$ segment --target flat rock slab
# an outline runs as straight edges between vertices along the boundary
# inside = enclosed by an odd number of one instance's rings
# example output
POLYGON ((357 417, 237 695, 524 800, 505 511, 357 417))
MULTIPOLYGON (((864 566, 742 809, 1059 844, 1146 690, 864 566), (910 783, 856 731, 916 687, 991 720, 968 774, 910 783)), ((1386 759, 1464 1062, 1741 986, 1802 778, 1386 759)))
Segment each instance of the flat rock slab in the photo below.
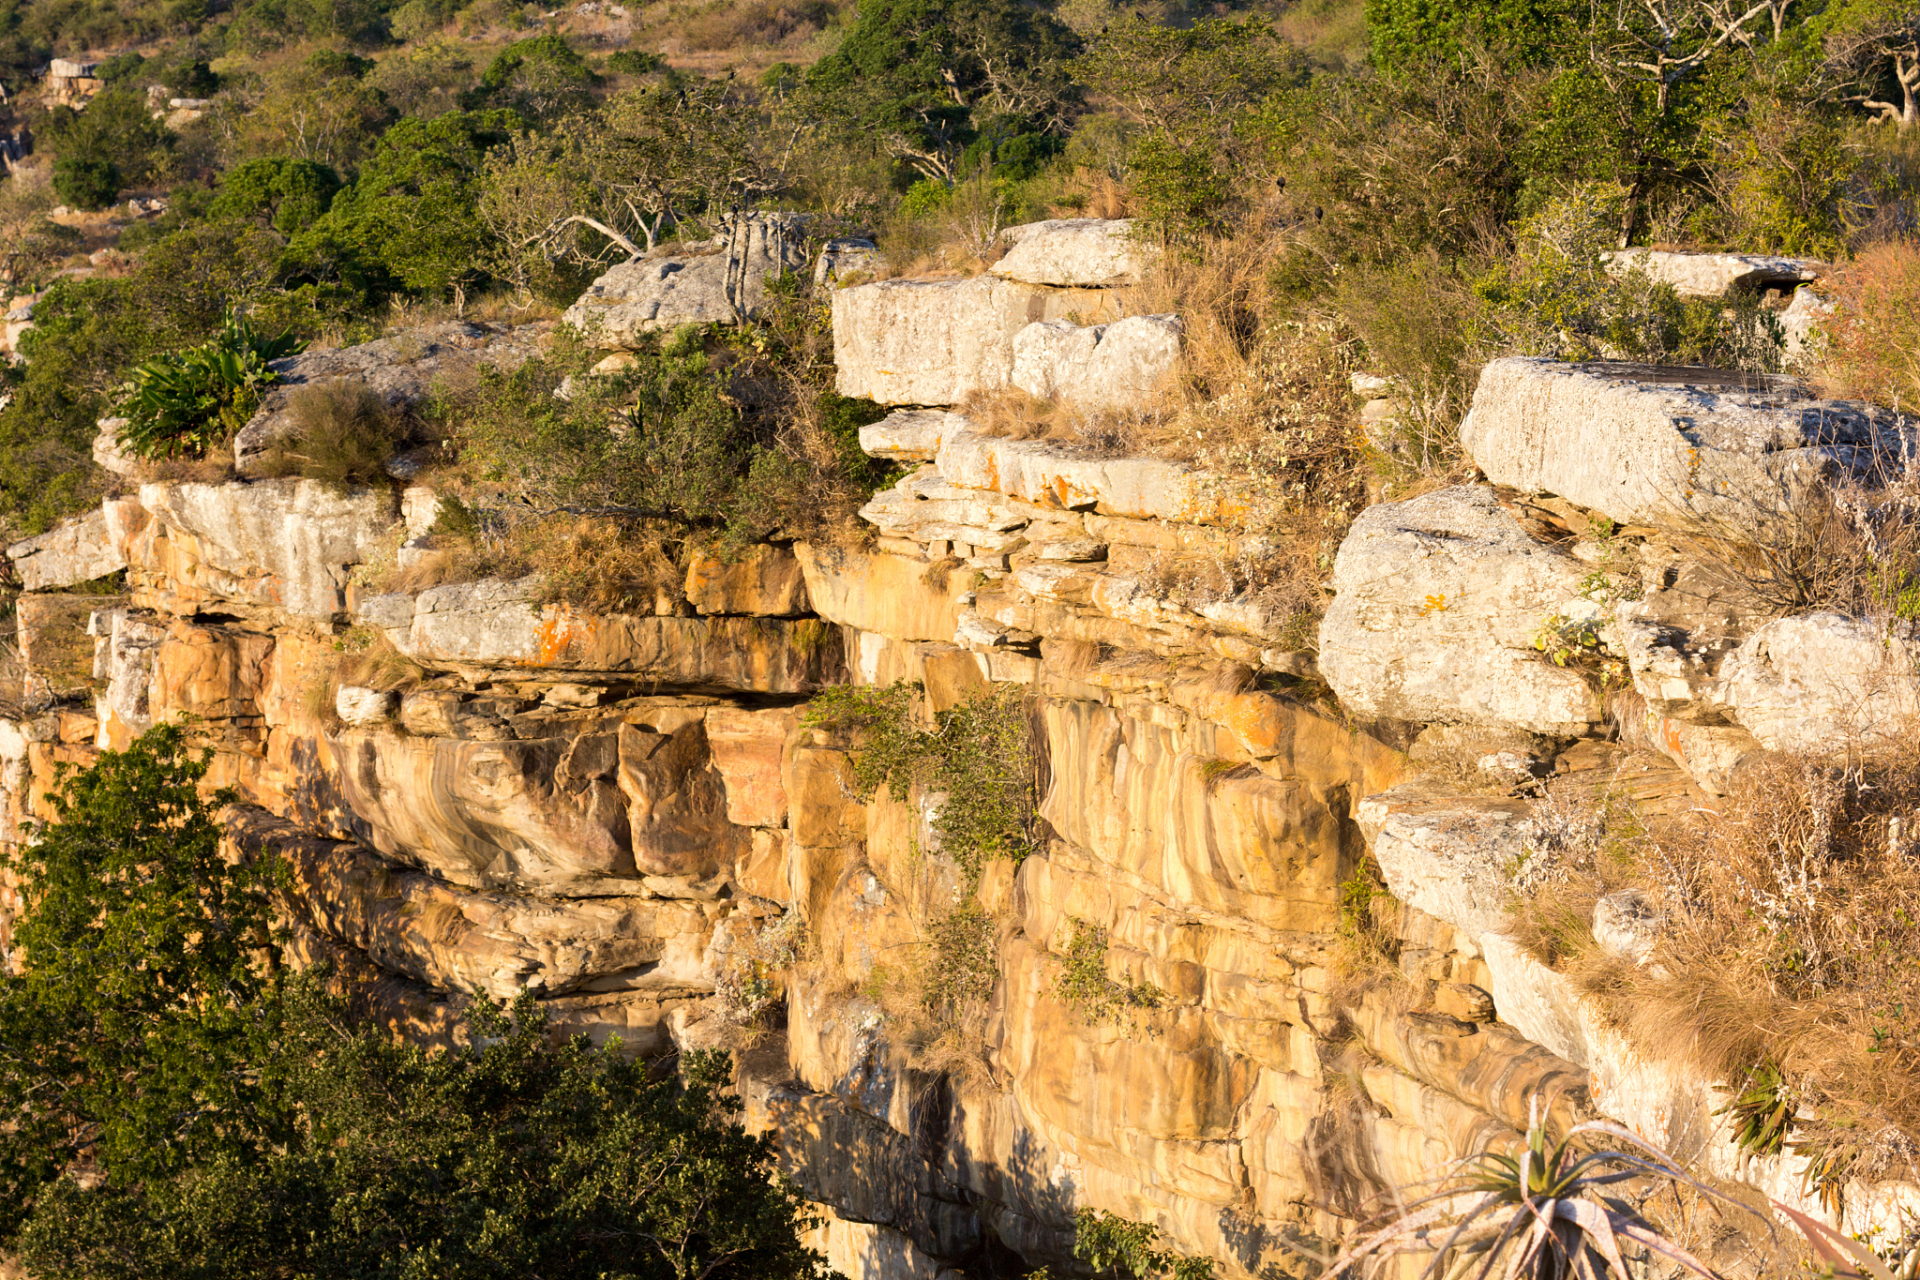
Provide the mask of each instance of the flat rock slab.
POLYGON ((1026 326, 1014 337, 1012 384, 1036 398, 1092 409, 1139 409, 1161 399, 1167 381, 1179 365, 1183 325, 1175 315, 1134 316, 1107 324, 1083 326, 1066 321, 1044 321, 1026 326))
POLYGON ((1486 365, 1460 433, 1463 445, 1491 482, 1530 492, 1553 493, 1626 524, 1746 530, 1780 519, 1804 487, 1847 477, 1869 483, 1881 474, 1899 474, 1913 446, 1912 431, 1895 416, 1861 404, 1809 399, 1789 380, 1748 380, 1737 374, 1608 363, 1568 364, 1533 358, 1503 358, 1486 365))
POLYGON ((976 394, 1002 390, 1012 385, 1015 336, 1031 322, 1071 318, 1081 323, 1121 319, 1125 314, 1120 300, 1112 291, 1047 288, 984 274, 978 277, 928 280, 897 279, 839 289, 832 296, 834 352, 839 394, 895 406, 953 406, 976 394))
POLYGON ((1204 524, 1234 523, 1235 505, 1209 489, 1200 473, 1180 463, 1140 456, 1106 457, 1045 442, 990 437, 969 429, 944 439, 936 459, 939 473, 954 486, 995 492, 1055 510, 1094 511, 1103 515, 1204 524))
POLYGON ((1532 538, 1486 486, 1462 486, 1368 509, 1354 522, 1336 557, 1332 581, 1336 594, 1320 626, 1319 669, 1344 706, 1357 715, 1417 722, 1479 723, 1555 735, 1581 734, 1600 718, 1596 697, 1580 674, 1548 663, 1531 646, 1532 635, 1548 617, 1598 613, 1581 592, 1587 566, 1532 538))
POLYGON ((1621 276, 1637 268, 1657 282, 1668 284, 1683 296, 1721 298, 1741 290, 1753 291, 1770 287, 1790 287, 1817 279, 1826 264, 1812 260, 1770 255, 1679 252, 1639 248, 1615 251, 1607 255, 1608 271, 1621 276))
POLYGON ((733 324, 753 317, 767 303, 767 279, 808 269, 804 217, 795 214, 755 213, 739 216, 720 238, 695 244, 671 244, 616 267, 596 279, 563 316, 563 322, 581 330, 600 349, 629 349, 646 333, 687 324, 733 324))
POLYGON ((437 383, 470 379, 481 366, 515 368, 542 349, 551 328, 547 323, 517 327, 450 321, 395 333, 374 341, 340 349, 304 352, 272 363, 281 381, 267 390, 256 413, 234 438, 235 468, 243 476, 257 475, 267 450, 297 430, 290 405, 302 387, 339 378, 364 384, 395 409, 408 409, 425 401, 437 383))
POLYGON ((1135 222, 1131 219, 1064 219, 1043 221, 1009 228, 1004 234, 1014 247, 988 270, 996 276, 1025 283, 1068 287, 1114 287, 1140 284, 1150 256, 1146 246, 1133 237, 1135 222))
POLYGON ((307 619, 326 622, 342 611, 349 568, 370 561, 397 520, 396 503, 390 490, 362 488, 343 494, 316 480, 286 479, 251 483, 201 484, 158 483, 141 486, 140 503, 153 517, 156 526, 135 538, 129 561, 151 560, 135 566, 165 572, 165 549, 180 550, 208 571, 208 586, 227 598, 278 608, 307 619))
POLYGON ((905 462, 929 462, 934 459, 943 439, 969 427, 969 420, 963 415, 941 410, 897 410, 881 421, 859 427, 859 439, 862 450, 872 457, 905 462))
POLYGON ((113 536, 105 512, 96 510, 65 522, 47 533, 12 544, 5 549, 21 588, 28 592, 62 588, 90 581, 127 567, 123 544, 113 536))

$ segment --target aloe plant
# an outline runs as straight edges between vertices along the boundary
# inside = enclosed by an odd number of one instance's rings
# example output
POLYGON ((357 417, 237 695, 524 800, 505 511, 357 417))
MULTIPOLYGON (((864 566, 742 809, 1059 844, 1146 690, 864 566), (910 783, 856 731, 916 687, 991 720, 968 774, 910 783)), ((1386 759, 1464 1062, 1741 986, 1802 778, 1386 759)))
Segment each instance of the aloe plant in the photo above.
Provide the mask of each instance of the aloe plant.
POLYGON ((142 458, 199 456, 237 431, 256 410, 263 389, 279 379, 269 362, 301 351, 305 345, 285 332, 271 339, 260 335, 246 318, 228 313, 217 336, 185 351, 155 357, 136 366, 115 411, 128 420, 118 436, 123 447, 142 458))
POLYGON ((1685 1174, 1667 1153, 1617 1125, 1601 1122, 1576 1123, 1555 1141, 1540 1114, 1540 1098, 1534 1098, 1524 1148, 1517 1155, 1488 1151, 1467 1158, 1433 1181, 1438 1189, 1409 1203, 1394 1221, 1354 1242, 1335 1261, 1327 1274, 1338 1276, 1368 1260, 1409 1252, 1432 1252, 1423 1280, 1450 1273, 1482 1280, 1497 1273, 1504 1278, 1600 1280, 1610 1274, 1624 1280, 1629 1275, 1622 1244, 1639 1246, 1706 1280, 1718 1280, 1710 1267, 1615 1201, 1600 1196, 1600 1188, 1648 1176, 1682 1183, 1728 1204, 1739 1204, 1685 1174), (1583 1150, 1583 1140, 1592 1137, 1626 1145, 1620 1150, 1583 1150))

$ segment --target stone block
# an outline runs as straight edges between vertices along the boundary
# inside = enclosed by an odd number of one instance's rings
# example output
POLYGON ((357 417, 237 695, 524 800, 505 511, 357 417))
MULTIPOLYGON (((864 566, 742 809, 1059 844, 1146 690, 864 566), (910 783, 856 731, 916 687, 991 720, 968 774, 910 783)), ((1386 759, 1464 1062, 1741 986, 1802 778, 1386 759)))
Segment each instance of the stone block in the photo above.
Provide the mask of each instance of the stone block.
POLYGON ((97 510, 66 521, 47 533, 9 545, 5 550, 22 590, 32 592, 62 588, 85 583, 127 567, 123 544, 113 536, 105 511, 97 510))
POLYGON ((1134 237, 1134 219, 1052 219, 1008 228, 1002 235, 1013 244, 1007 253, 988 269, 995 276, 1031 284, 1084 287, 1117 287, 1141 284, 1152 255, 1147 245, 1134 237))
POLYGON ((1013 339, 1012 385, 1037 398, 1094 410, 1143 409, 1166 398, 1169 380, 1179 366, 1182 326, 1176 315, 1136 316, 1106 324, 1081 326, 1067 321, 1045 321, 1026 326, 1013 339))

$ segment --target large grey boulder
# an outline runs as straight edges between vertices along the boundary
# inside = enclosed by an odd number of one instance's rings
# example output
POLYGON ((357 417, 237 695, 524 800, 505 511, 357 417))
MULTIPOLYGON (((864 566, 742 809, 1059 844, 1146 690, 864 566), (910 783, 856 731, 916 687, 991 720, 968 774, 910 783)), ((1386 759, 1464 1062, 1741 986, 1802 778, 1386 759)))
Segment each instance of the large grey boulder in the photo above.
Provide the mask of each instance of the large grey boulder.
POLYGON ((1637 269, 1657 282, 1668 284, 1683 296, 1722 298, 1735 292, 1790 287, 1817 279, 1824 264, 1813 260, 1769 255, 1685 252, 1636 248, 1611 252, 1607 256, 1607 269, 1618 276, 1637 269))
POLYGON ((96 510, 64 522, 49 532, 14 543, 5 549, 22 590, 35 591, 63 588, 96 579, 126 567, 124 548, 112 535, 104 511, 96 510))
POLYGON ((1179 364, 1182 324, 1173 315, 1133 316, 1110 324, 1083 326, 1066 321, 1044 321, 1026 326, 1013 338, 1013 385, 1038 398, 1092 409, 1141 408, 1163 396, 1165 383, 1179 364))
POLYGON ((276 608, 313 621, 330 621, 344 609, 344 592, 352 566, 367 563, 381 549, 397 520, 394 497, 388 489, 357 489, 343 495, 322 482, 290 479, 247 483, 209 484, 151 483, 140 488, 141 505, 163 526, 168 546, 186 539, 198 586, 219 597, 276 608))
POLYGON ((550 325, 507 326, 449 321, 397 332, 373 341, 339 349, 308 351, 273 362, 281 380, 265 392, 259 408, 234 438, 235 469, 243 476, 256 476, 270 447, 286 439, 298 428, 290 407, 300 389, 318 383, 341 379, 366 385, 393 409, 407 410, 425 401, 438 385, 470 380, 481 367, 515 368, 539 351, 547 336, 550 325))
POLYGON ((719 237, 705 242, 669 244, 614 268, 595 280, 563 316, 563 322, 582 330, 597 347, 610 350, 630 349, 643 333, 690 324, 736 324, 753 317, 768 301, 767 279, 809 269, 804 215, 788 213, 745 213, 730 219, 719 237))
POLYGON ((1015 336, 1032 322, 1078 317, 1081 321, 1121 319, 1125 312, 1112 292, 1051 289, 984 275, 975 277, 929 280, 895 279, 836 290, 831 299, 837 389, 840 394, 890 405, 944 406, 957 404, 976 394, 1002 390, 1012 385, 1015 336))
POLYGON ((1586 566, 1531 537, 1486 486, 1462 486, 1368 509, 1355 521, 1336 556, 1332 584, 1336 594, 1320 625, 1318 662, 1321 673, 1347 709, 1360 716, 1408 721, 1498 725, 1551 735, 1579 735, 1600 718, 1596 697, 1579 673, 1550 664, 1532 648, 1532 636, 1550 618, 1598 617, 1599 607, 1582 595, 1586 566))
POLYGON ((1874 749, 1911 736, 1920 710, 1920 629, 1907 622, 1889 622, 1825 612, 1774 620, 1753 633, 1724 661, 1713 695, 1722 710, 1771 750, 1836 754, 1859 748, 1874 749))
POLYGON ((1029 284, 1080 287, 1113 287, 1135 285, 1144 277, 1148 256, 1145 246, 1133 237, 1133 219, 1065 219, 1043 221, 1009 228, 1003 235, 1014 246, 988 270, 996 276, 1029 284))
POLYGON ((1531 492, 1550 492, 1625 524, 1690 527, 1706 523, 1719 532, 1747 532, 1779 520, 1806 486, 1846 478, 1868 481, 1901 470, 1913 446, 1911 429, 1895 416, 1860 404, 1809 399, 1787 380, 1758 380, 1710 370, 1609 363, 1572 364, 1518 357, 1495 360, 1484 368, 1460 434, 1465 449, 1493 483, 1531 492))

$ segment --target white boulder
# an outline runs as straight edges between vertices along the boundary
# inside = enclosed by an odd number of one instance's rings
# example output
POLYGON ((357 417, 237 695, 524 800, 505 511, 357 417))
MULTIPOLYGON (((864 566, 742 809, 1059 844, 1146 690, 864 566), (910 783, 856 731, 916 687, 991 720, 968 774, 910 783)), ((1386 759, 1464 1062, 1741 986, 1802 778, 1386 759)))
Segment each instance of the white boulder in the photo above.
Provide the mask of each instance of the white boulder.
POLYGON ((1736 531, 1776 520, 1799 487, 1846 475, 1866 479, 1902 469, 1913 444, 1896 418, 1864 405, 1802 398, 1784 382, 1711 371, 1622 364, 1572 364, 1518 357, 1493 360, 1484 369, 1460 432, 1463 445, 1491 482, 1525 491, 1553 493, 1625 524, 1711 524, 1736 531))
POLYGON ((1769 749, 1827 754, 1882 746, 1910 737, 1920 720, 1920 628, 1909 622, 1887 622, 1823 612, 1774 620, 1754 632, 1723 662, 1713 695, 1722 709, 1769 749))
POLYGON ((112 535, 105 512, 96 510, 64 522, 49 532, 11 544, 5 550, 22 590, 37 591, 67 587, 93 580, 127 567, 123 544, 112 535))
POLYGON ((872 457, 899 461, 924 462, 932 461, 945 437, 967 428, 969 420, 960 414, 939 410, 898 410, 879 422, 862 426, 859 430, 859 440, 862 450, 872 457))
POLYGON ((351 727, 366 727, 383 723, 389 720, 397 708, 399 699, 397 694, 359 686, 343 685, 336 691, 335 710, 342 722, 351 727))
POLYGON ((1082 326, 1066 321, 1042 321, 1026 326, 1013 338, 1013 385, 1037 398, 1102 409, 1144 406, 1158 398, 1180 359, 1182 325, 1175 315, 1134 316, 1108 324, 1082 326))
POLYGON ((1134 238, 1133 219, 1065 219, 1043 221, 1009 228, 1004 234, 1014 247, 988 270, 999 277, 1031 284, 1079 287, 1114 287, 1139 284, 1144 275, 1148 257, 1145 246, 1134 238))
POLYGON ((1531 647, 1534 634, 1551 618, 1594 617, 1598 608, 1582 594, 1586 570, 1580 562, 1532 538, 1486 486, 1460 486, 1368 509, 1354 522, 1336 557, 1332 581, 1335 594, 1319 632, 1319 669, 1344 706, 1359 716, 1409 721, 1497 725, 1551 735, 1580 735, 1601 718, 1593 690, 1577 671, 1553 665, 1531 647))
POLYGON ((982 274, 978 277, 930 280, 894 279, 836 290, 831 299, 838 393, 890 405, 944 406, 957 404, 977 393, 1002 390, 1012 384, 1015 336, 1032 322, 1066 318, 1072 313, 1099 320, 1118 319, 1124 314, 1114 294, 1088 290, 1054 290, 982 274))
POLYGON ((751 318, 766 304, 768 278, 808 269, 803 216, 789 213, 749 213, 736 216, 719 239, 695 244, 671 244, 616 267, 599 277, 565 313, 562 321, 585 332, 602 349, 630 348, 641 333, 688 324, 735 323, 751 318))
POLYGON ((1723 298, 1737 290, 1755 290, 1771 287, 1787 287, 1816 280, 1825 264, 1812 260, 1778 256, 1728 253, 1703 253, 1635 248, 1610 252, 1607 256, 1608 270, 1617 276, 1638 269, 1657 282, 1668 284, 1683 296, 1723 298))

